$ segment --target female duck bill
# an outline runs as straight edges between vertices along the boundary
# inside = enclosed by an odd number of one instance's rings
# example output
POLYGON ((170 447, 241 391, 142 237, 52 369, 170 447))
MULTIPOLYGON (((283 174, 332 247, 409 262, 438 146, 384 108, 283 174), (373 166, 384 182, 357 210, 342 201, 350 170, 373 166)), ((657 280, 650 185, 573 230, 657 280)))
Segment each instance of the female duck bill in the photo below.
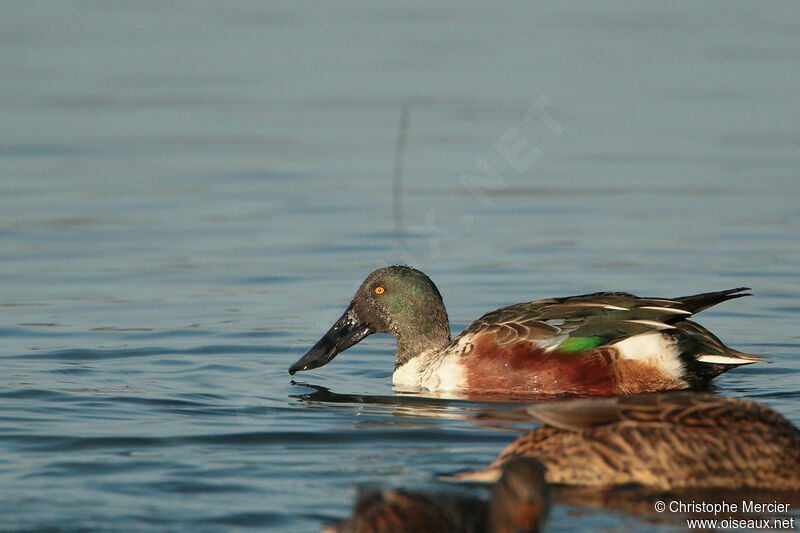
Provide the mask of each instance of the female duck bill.
POLYGON ((344 313, 312 348, 302 357, 290 367, 289 372, 292 376, 298 371, 313 369, 325 365, 341 352, 358 343, 373 332, 369 324, 359 318, 355 311, 352 302, 344 313))

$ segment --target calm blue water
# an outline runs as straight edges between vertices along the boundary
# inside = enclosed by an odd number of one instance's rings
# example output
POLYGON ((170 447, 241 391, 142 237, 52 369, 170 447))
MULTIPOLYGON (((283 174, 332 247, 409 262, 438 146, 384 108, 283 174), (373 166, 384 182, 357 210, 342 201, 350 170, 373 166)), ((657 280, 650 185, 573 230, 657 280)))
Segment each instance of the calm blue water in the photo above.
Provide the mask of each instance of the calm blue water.
MULTIPOLYGON (((800 13, 793 2, 771 4, 696 2, 674 11, 659 3, 409 2, 279 4, 275 2, 6 2, 0 18, 0 358, 0 528, 4 531, 225 531, 244 530, 311 531, 348 513, 357 485, 371 483, 441 489, 433 474, 485 465, 517 434, 471 418, 494 404, 400 396, 391 387, 393 340, 375 335, 325 367, 290 379, 286 369, 328 328, 367 273, 382 264, 405 262, 425 270, 440 287, 456 332, 485 311, 520 301, 613 288, 662 297, 751 285, 756 296, 707 310, 700 321, 737 349, 769 355, 772 362, 731 372, 718 380, 719 393, 764 401, 800 425, 800 175, 800 13), (402 106, 408 110, 400 197, 393 195, 392 175, 402 106)), ((550 521, 550 531, 680 531, 683 517, 557 505, 550 521)))

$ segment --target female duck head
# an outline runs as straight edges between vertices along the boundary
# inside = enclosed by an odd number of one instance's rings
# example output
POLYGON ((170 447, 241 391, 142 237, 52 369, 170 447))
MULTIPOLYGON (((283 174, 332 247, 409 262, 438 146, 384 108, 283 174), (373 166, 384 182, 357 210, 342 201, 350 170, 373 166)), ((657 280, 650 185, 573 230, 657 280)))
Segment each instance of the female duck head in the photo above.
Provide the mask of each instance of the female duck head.
POLYGON ((396 368, 414 356, 429 350, 440 350, 450 342, 449 323, 441 296, 435 285, 423 272, 407 266, 396 265, 382 268, 372 272, 360 286, 345 312, 312 348, 289 369, 289 374, 325 365, 339 353, 359 342, 371 333, 389 333, 397 338, 396 368))

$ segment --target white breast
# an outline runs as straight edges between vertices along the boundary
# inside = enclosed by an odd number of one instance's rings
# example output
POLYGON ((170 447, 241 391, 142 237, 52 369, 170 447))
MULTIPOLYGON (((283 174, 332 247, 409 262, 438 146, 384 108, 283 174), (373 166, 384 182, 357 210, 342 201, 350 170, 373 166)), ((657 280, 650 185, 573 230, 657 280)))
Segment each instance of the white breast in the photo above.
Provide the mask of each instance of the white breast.
POLYGON ((433 358, 434 354, 423 354, 413 358, 395 370, 393 374, 393 384, 399 388, 416 389, 424 389, 432 391, 456 391, 466 389, 466 378, 465 373, 459 362, 458 354, 451 353, 443 357, 433 358))

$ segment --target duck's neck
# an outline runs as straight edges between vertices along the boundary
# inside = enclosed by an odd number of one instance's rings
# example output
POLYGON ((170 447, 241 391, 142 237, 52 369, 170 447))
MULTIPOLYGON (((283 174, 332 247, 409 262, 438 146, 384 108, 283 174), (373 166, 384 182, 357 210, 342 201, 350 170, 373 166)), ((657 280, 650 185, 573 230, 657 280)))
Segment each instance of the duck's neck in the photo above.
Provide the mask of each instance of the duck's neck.
POLYGON ((423 324, 418 324, 413 328, 396 331, 397 344, 395 369, 399 368, 410 360, 424 354, 434 355, 442 352, 451 340, 450 335, 449 324, 446 313, 437 314, 432 321, 430 316, 423 324))

